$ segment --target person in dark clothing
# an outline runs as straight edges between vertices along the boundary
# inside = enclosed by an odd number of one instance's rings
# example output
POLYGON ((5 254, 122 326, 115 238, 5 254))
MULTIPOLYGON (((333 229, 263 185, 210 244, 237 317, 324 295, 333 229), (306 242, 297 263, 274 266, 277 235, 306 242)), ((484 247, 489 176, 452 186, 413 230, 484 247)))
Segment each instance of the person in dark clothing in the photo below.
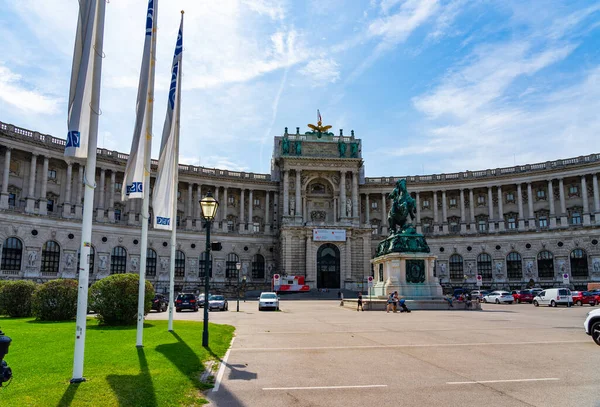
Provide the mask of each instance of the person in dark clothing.
POLYGON ((398 303, 401 309, 400 313, 405 312, 409 313, 411 312, 408 308, 405 303, 405 299, 404 298, 400 298, 402 299, 399 299, 398 303))
POLYGON ((360 307, 361 312, 362 311, 364 311, 363 306, 362 298, 362 294, 360 291, 358 294, 357 309, 358 312, 360 307))

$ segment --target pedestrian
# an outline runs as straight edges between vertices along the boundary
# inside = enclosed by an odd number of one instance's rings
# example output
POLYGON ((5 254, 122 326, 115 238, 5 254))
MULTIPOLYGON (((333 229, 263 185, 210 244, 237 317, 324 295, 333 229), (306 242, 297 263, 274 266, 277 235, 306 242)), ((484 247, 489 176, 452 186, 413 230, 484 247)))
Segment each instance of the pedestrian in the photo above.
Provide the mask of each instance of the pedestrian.
POLYGON ((357 311, 359 311, 359 307, 361 311, 364 311, 363 306, 362 298, 362 294, 360 291, 358 294, 357 307, 357 311))
POLYGON ((391 292, 389 292, 387 301, 386 308, 387 313, 389 313, 391 306, 392 308, 393 302, 393 293, 391 292))
POLYGON ((467 309, 471 309, 472 307, 472 298, 471 293, 467 293, 465 299, 465 308, 467 309))
POLYGON ((340 304, 341 307, 342 305, 343 307, 344 303, 343 293, 340 293, 340 301, 341 299, 340 304))
POLYGON ((398 303, 399 299, 398 296, 398 292, 396 291, 394 291, 393 298, 393 312, 396 313, 397 311, 398 303))

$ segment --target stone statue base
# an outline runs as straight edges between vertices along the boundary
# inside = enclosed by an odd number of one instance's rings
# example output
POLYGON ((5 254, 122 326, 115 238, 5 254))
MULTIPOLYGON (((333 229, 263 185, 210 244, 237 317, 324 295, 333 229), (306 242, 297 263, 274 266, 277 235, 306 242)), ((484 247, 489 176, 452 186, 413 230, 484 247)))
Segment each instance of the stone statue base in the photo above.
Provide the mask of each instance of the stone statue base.
POLYGON ((401 232, 391 235, 379 243, 376 253, 377 257, 391 253, 429 253, 430 251, 424 236, 417 233, 414 227, 410 226, 401 232))

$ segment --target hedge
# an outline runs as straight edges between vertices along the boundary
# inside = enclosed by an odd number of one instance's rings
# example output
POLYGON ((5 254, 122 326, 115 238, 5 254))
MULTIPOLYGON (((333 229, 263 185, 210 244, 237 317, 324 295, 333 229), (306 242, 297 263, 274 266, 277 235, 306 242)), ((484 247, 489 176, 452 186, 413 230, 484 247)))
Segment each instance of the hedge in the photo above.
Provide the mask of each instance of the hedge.
POLYGON ((45 283, 38 287, 32 298, 32 313, 38 320, 49 321, 65 321, 75 318, 77 311, 78 281, 71 279, 60 279, 58 280, 52 280, 45 283))
POLYGON ((27 317, 31 316, 31 310, 32 296, 36 289, 37 285, 33 281, 20 280, 3 283, 0 287, 0 312, 11 317, 27 317))
MULTIPOLYGON (((136 323, 138 311, 138 294, 139 276, 136 274, 115 274, 102 279, 93 284, 89 293, 89 308, 97 313, 97 317, 103 324, 110 325, 132 325, 136 323)), ((145 293, 145 300, 144 315, 148 314, 151 309, 152 301, 154 297, 154 289, 151 283, 146 280, 145 293)))

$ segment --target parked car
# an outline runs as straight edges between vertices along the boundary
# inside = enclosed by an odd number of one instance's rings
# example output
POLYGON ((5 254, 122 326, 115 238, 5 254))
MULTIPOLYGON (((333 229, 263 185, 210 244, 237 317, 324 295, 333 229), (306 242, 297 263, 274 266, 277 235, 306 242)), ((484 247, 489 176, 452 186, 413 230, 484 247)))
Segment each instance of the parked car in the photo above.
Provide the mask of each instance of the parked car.
MULTIPOLYGON (((205 294, 200 294, 198 297, 198 303, 199 307, 204 307, 205 301, 205 294)), ((209 294, 209 298, 210 300, 210 296, 209 294)))
POLYGON ((573 305, 573 298, 569 289, 565 288, 550 288, 541 292, 534 298, 533 302, 534 306, 544 305, 548 305, 552 307, 555 307, 559 305, 564 305, 569 306, 573 305))
POLYGON ((513 292, 512 296, 517 303, 524 303, 522 302, 532 303, 534 298, 534 295, 531 290, 520 290, 513 292))
POLYGON ((514 300, 513 296, 508 292, 506 291, 494 291, 492 292, 487 294, 483 297, 483 301, 484 303, 488 303, 492 302, 497 304, 501 303, 505 303, 512 304, 514 300))
POLYGON ((540 292, 545 291, 541 288, 535 288, 531 289, 531 291, 534 297, 540 293, 540 292))
POLYGON ((265 309, 270 309, 279 310, 279 298, 275 292, 263 292, 258 299, 259 301, 258 308, 259 312, 265 309))
POLYGON ((158 312, 163 312, 167 310, 168 308, 168 301, 167 297, 161 294, 155 294, 155 296, 152 302, 152 310, 154 310, 158 312))
POLYGON ((228 301, 221 295, 210 295, 208 303, 208 307, 209 311, 216 310, 227 311, 228 309, 228 301))
POLYGON ((184 309, 190 309, 197 313, 199 307, 197 299, 194 294, 186 293, 180 293, 177 297, 175 304, 175 308, 177 313, 184 309))
POLYGON ((485 290, 472 290, 471 293, 472 299, 480 302, 481 300, 482 302, 483 297, 489 293, 489 291, 485 290))
POLYGON ((593 338, 594 342, 598 345, 600 345, 600 309, 594 310, 588 313, 586 319, 584 323, 585 332, 593 338))
POLYGON ((588 304, 591 306, 595 306, 597 303, 597 296, 592 293, 585 291, 572 291, 573 303, 583 307, 584 304, 588 304))

